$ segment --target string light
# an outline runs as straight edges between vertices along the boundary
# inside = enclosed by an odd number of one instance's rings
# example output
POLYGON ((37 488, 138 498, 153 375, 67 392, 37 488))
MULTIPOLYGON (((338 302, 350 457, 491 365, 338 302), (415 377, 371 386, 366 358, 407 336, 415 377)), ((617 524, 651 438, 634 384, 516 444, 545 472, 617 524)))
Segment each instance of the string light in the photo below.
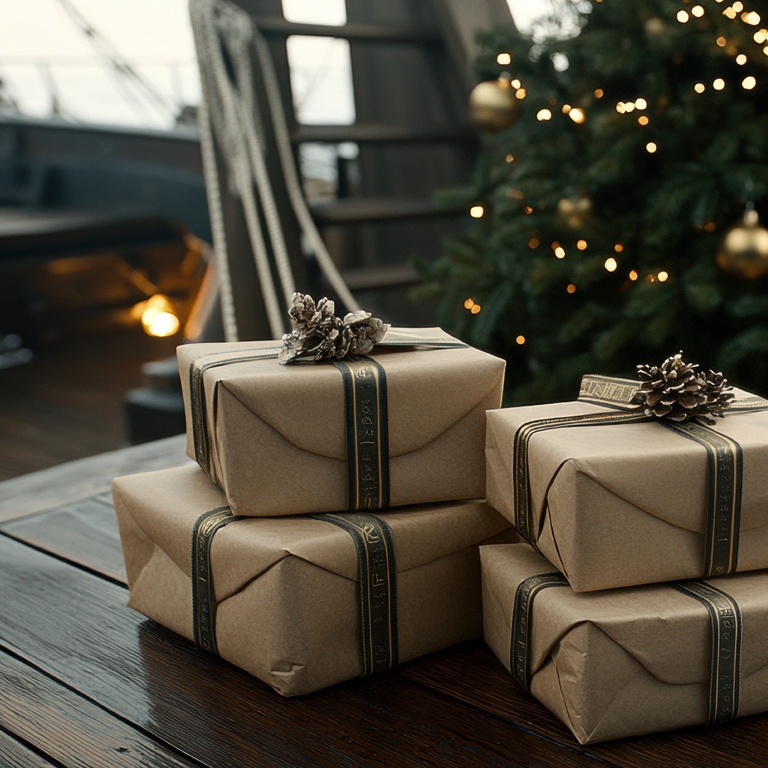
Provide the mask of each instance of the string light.
POLYGON ((700 5, 695 5, 691 10, 691 14, 696 17, 699 18, 703 16, 705 12, 704 8, 700 5))
POLYGON ((724 47, 727 45, 727 41, 725 37, 721 36, 719 36, 716 40, 716 44, 720 47, 724 47))
POLYGON ((643 115, 638 117, 638 122, 641 126, 645 126, 649 124, 649 119, 647 116, 643 115))
POLYGON ((736 18, 737 14, 737 11, 732 7, 728 7, 723 10, 723 15, 724 15, 732 20, 736 18))
POLYGON ((634 106, 639 110, 645 110, 647 107, 647 102, 643 97, 639 98, 634 102, 634 106))
POLYGON ((618 243, 614 245, 614 252, 619 253, 623 252, 624 248, 623 244, 618 243))
POLYGON ((760 15, 756 11, 752 11, 742 15, 742 20, 749 25, 756 26, 760 23, 761 19, 760 15))
POLYGON ((475 315, 479 313, 481 310, 481 305, 477 304, 474 304, 470 310, 471 314, 475 315))
POLYGON ((700 94, 704 92, 706 88, 706 86, 702 83, 695 83, 694 88, 695 92, 700 94))
POLYGON ((626 110, 625 108, 625 104, 622 102, 618 102, 616 105, 616 111, 621 114, 624 114, 626 110))
POLYGON ((581 240, 578 240, 576 246, 578 250, 583 251, 587 249, 588 245, 587 241, 583 239, 579 239, 581 240))
POLYGON ((507 163, 512 163, 514 160, 514 156, 511 154, 507 154, 505 159, 507 163))
POLYGON ((660 282, 666 282, 669 276, 667 272, 662 270, 658 273, 657 278, 660 282))
POLYGON ((628 275, 630 280, 632 281, 636 281, 637 280, 639 276, 637 271, 635 270, 631 270, 628 275))
POLYGON ((512 88, 519 89, 521 88, 521 81, 518 79, 514 79, 510 81, 510 85, 512 88))
POLYGON ((626 113, 630 113, 635 110, 635 106, 634 102, 626 102, 628 103, 624 103, 624 110, 626 113))
POLYGON ((762 51, 764 55, 768 56, 768 46, 766 46, 762 51))
POLYGON ((467 298, 464 302, 463 307, 468 310, 471 310, 472 308, 475 304, 474 300, 470 298, 467 298))
POLYGON ((526 205, 525 207, 524 205, 524 212, 528 215, 532 214, 533 210, 534 209, 530 206, 526 205))
POLYGON ((604 263, 604 268, 610 273, 614 272, 618 268, 618 263, 616 259, 612 257, 607 258, 604 263))
POLYGON ((518 345, 524 345, 526 341, 526 337, 522 335, 518 335, 515 340, 518 345))
POLYGON ((750 75, 743 80, 741 84, 745 90, 751 90, 755 88, 756 84, 756 78, 750 75))
POLYGON ((552 116, 551 110, 545 108, 538 111, 536 116, 539 121, 549 121, 552 116))
POLYGON ((576 285, 571 283, 567 287, 567 293, 572 294, 576 293, 576 285))
POLYGON ((482 218, 484 214, 484 207, 480 205, 470 207, 470 216, 477 219, 482 218))
POLYGON ((744 7, 743 3, 739 0, 735 0, 737 1, 733 3, 731 7, 732 7, 734 11, 739 12, 743 11, 744 7))
POLYGON ((711 233, 715 231, 716 227, 715 223, 711 221, 704 225, 705 232, 711 233))
POLYGON ((577 124, 582 124, 585 120, 585 113, 579 108, 573 108, 568 112, 568 116, 572 119, 571 120, 577 124))
POLYGON ((595 98, 599 99, 603 97, 604 93, 603 89, 598 88, 594 90, 593 94, 594 94, 595 98))
POLYGON ((745 54, 739 54, 736 58, 736 63, 741 66, 745 65, 747 61, 747 58, 745 54))
POLYGON ((535 237, 533 237, 529 239, 528 244, 529 248, 534 249, 539 247, 540 243, 539 239, 535 237))
POLYGON ((520 100, 525 99, 527 93, 526 89, 521 87, 515 93, 516 98, 520 100))
POLYGON ((568 104, 564 104, 562 108, 562 112, 563 114, 567 114, 571 111, 572 107, 568 104))
POLYGON ((560 259, 564 259, 566 254, 564 249, 560 246, 558 245, 554 250, 554 251, 556 258, 560 259))
POLYGON ((768 37, 768 30, 761 29, 753 34, 753 39, 757 44, 761 44, 765 42, 768 37))
POLYGON ((512 60, 511 54, 507 53, 499 53, 496 60, 499 65, 505 66, 510 64, 512 60))
POLYGON ((688 13, 683 10, 679 10, 676 15, 677 21, 681 23, 687 23, 690 17, 688 13))
POLYGON ((724 89, 725 87, 725 82, 722 78, 718 78, 713 81, 713 87, 714 89, 719 91, 724 89))
POLYGON ((657 150, 657 144, 653 142, 648 142, 645 147, 647 152, 652 154, 656 152, 657 150))
POLYGON ((180 329, 180 321, 167 297, 162 294, 155 294, 145 301, 135 306, 133 310, 141 310, 141 322, 145 332, 151 336, 163 338, 174 334, 180 329))

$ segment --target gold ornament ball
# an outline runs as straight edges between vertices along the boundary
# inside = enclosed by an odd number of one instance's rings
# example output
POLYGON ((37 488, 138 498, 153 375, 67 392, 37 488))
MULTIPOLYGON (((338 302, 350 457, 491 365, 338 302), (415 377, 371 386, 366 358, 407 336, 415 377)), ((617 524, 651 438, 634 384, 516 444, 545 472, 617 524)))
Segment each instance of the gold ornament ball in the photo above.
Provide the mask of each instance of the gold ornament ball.
POLYGON ((768 271, 768 230, 760 225, 758 214, 755 210, 746 210, 742 222, 728 231, 721 242, 716 258, 718 266, 724 270, 750 280, 758 279, 768 271))
POLYGON ((558 201, 556 213, 557 218, 561 226, 571 230, 577 230, 581 229, 591 214, 592 206, 592 201, 587 195, 583 195, 577 198, 563 198, 558 201))
POLYGON ((513 125, 519 117, 519 104, 509 78, 501 77, 496 80, 480 82, 472 91, 469 100, 469 109, 471 118, 474 124, 482 130, 492 132, 499 132, 513 125))

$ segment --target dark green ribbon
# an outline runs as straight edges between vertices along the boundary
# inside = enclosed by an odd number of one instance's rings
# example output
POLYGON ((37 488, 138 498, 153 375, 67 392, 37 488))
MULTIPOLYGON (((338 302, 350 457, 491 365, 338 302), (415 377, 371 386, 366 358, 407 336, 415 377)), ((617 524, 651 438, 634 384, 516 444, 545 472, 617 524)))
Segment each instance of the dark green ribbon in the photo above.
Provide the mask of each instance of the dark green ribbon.
POLYGON ((737 602, 734 598, 711 584, 696 580, 689 580, 670 584, 672 588, 700 602, 706 607, 710 617, 711 631, 711 658, 709 704, 708 709, 708 724, 712 725, 732 719, 738 716, 741 649, 743 629, 741 612, 737 602))
MULTIPOLYGON (((538 538, 532 506, 528 455, 530 439, 539 432, 552 429, 621 423, 657 421, 662 426, 703 446, 707 452, 708 463, 707 523, 705 537, 705 561, 704 576, 722 575, 736 571, 738 563, 738 544, 740 520, 743 465, 742 449, 736 441, 698 422, 677 423, 645 416, 634 401, 640 383, 631 380, 591 375, 583 377, 579 397, 580 401, 592 403, 614 411, 608 412, 533 420, 520 425, 515 435, 513 450, 513 468, 515 488, 515 524, 519 533, 534 545, 538 538)), ((753 396, 731 403, 727 412, 746 412, 768 409, 768 401, 753 396)))

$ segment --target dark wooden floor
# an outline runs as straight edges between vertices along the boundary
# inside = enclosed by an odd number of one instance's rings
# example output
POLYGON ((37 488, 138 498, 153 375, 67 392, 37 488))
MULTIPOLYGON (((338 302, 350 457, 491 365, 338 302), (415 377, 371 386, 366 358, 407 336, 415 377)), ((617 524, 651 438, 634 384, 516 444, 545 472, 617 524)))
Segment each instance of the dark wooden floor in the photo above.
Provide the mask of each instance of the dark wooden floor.
POLYGON ((138 327, 74 336, 38 350, 32 363, 8 369, 0 369, 0 480, 121 447, 125 442, 125 429, 122 411, 122 397, 126 391, 141 384, 141 363, 170 356, 179 340, 150 338, 138 327))
POLYGON ((757 768, 768 763, 768 716, 747 717, 716 728, 700 728, 582 748, 559 722, 519 687, 481 641, 455 647, 372 677, 356 680, 298 699, 283 699, 262 683, 127 608, 116 522, 107 488, 113 475, 184 462, 182 436, 52 468, 0 484, 0 765, 18 768, 134 768, 138 766, 213 768, 367 768, 371 766, 532 768, 594 766, 686 768, 757 768))

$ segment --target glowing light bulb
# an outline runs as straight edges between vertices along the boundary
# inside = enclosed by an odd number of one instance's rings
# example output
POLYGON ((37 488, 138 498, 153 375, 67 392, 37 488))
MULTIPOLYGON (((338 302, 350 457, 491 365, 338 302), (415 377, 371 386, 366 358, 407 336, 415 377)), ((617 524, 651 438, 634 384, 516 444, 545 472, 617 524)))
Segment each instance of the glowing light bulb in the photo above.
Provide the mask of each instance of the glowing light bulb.
POLYGON ((482 218, 484 214, 484 207, 480 205, 475 205, 470 208, 470 216, 477 219, 482 218))
POLYGON ((149 335, 157 337, 166 337, 174 334, 180 329, 180 321, 167 297, 161 294, 156 294, 136 307, 142 307, 141 322, 145 332, 149 335))
POLYGON ((648 142, 645 147, 647 152, 652 154, 656 152, 658 147, 656 143, 652 142, 648 142))
POLYGON ((529 248, 533 249, 537 248, 540 244, 539 238, 533 237, 529 239, 528 244, 529 248))
POLYGON ((642 115, 638 117, 638 122, 641 126, 645 126, 649 124, 649 119, 646 115, 642 115))
POLYGON ((624 248, 623 244, 618 243, 614 245, 614 252, 619 253, 623 252, 624 248))
POLYGON ((549 121, 552 116, 551 110, 545 108, 538 111, 536 116, 539 121, 549 121))
POLYGON ((468 298, 464 301, 463 305, 465 309, 470 310, 475 304, 474 300, 470 298, 468 298))
POLYGON ((616 106, 616 111, 621 114, 624 114, 626 110, 625 108, 625 104, 622 102, 618 102, 616 106))
POLYGON ((660 282, 666 282, 669 276, 667 272, 662 270, 658 273, 657 278, 660 282))
POLYGON ((563 114, 567 114, 571 111, 572 107, 568 104, 564 104, 562 108, 562 112, 563 114))
POLYGON ((514 79, 510 81, 510 86, 515 89, 519 89, 521 86, 521 81, 518 79, 514 79))
POLYGON ((754 76, 749 76, 743 79, 741 84, 743 88, 747 90, 751 90, 755 88, 757 80, 754 76))
POLYGON ((753 11, 749 12, 742 16, 743 21, 748 24, 754 26, 758 26, 761 20, 760 16, 757 12, 753 11))
POLYGON ((745 54, 739 54, 736 58, 736 63, 741 66, 745 65, 747 61, 747 58, 745 54))
POLYGON ((687 23, 689 20, 689 14, 683 10, 679 10, 676 15, 677 21, 681 23, 687 23))
POLYGON ((636 281, 637 280, 639 276, 637 271, 633 270, 631 270, 628 275, 630 280, 632 281, 636 281))
POLYGON ((518 335, 515 340, 518 345, 524 345, 526 341, 526 337, 522 335, 518 335))
POLYGON ((722 78, 718 78, 713 81, 713 87, 714 89, 719 91, 724 89, 725 87, 725 82, 722 78))
POLYGON ((716 44, 720 47, 724 47, 727 45, 727 41, 725 37, 721 36, 719 36, 716 40, 716 44))
POLYGON ((574 108, 569 111, 568 115, 571 119, 571 120, 577 124, 583 124, 586 118, 584 111, 579 108, 574 108))
POLYGON ((761 44, 765 42, 768 37, 768 30, 761 29, 753 34, 753 39, 757 44, 761 44))
POLYGON ((639 110, 643 110, 647 108, 647 102, 643 97, 639 98, 634 102, 635 108, 639 110))
POLYGON ((587 241, 583 239, 579 239, 581 240, 578 240, 576 246, 578 250, 583 251, 587 249, 588 245, 587 241))
POLYGON ((510 64, 512 60, 511 54, 507 53, 499 53, 496 58, 497 63, 502 66, 505 66, 510 64))
POLYGON ((560 246, 557 246, 554 250, 554 251, 556 258, 560 259, 564 259, 566 254, 564 249, 560 246))
POLYGON ((571 283, 567 287, 567 293, 572 294, 576 293, 576 285, 571 283))
POLYGON ((694 88, 695 92, 700 94, 704 92, 706 88, 706 86, 702 83, 695 83, 694 88))
POLYGON ((512 163, 514 160, 514 156, 511 154, 507 154, 505 159, 507 163, 512 163))
POLYGON ((699 18, 703 16, 705 12, 704 8, 700 5, 695 5, 691 10, 691 14, 696 17, 699 18))
POLYGON ((733 10, 737 12, 741 12, 744 8, 743 4, 740 0, 736 0, 732 5, 733 10))
POLYGON ((475 315, 479 313, 481 310, 481 305, 477 304, 474 304, 470 310, 471 314, 475 315))
POLYGON ((722 14, 731 19, 732 20, 736 18, 737 14, 736 9, 735 11, 733 7, 727 7, 723 10, 722 14))
POLYGON ((628 102, 624 104, 624 110, 626 113, 630 113, 635 110, 635 106, 634 102, 628 102))
POLYGON ((525 99, 527 92, 525 88, 519 88, 515 93, 516 98, 520 100, 525 99))
POLYGON ((617 260, 612 257, 607 258, 604 263, 604 268, 610 273, 616 271, 618 264, 617 260))
POLYGON ((594 94, 595 98, 599 99, 603 97, 604 93, 603 89, 598 88, 594 90, 593 94, 594 94))

